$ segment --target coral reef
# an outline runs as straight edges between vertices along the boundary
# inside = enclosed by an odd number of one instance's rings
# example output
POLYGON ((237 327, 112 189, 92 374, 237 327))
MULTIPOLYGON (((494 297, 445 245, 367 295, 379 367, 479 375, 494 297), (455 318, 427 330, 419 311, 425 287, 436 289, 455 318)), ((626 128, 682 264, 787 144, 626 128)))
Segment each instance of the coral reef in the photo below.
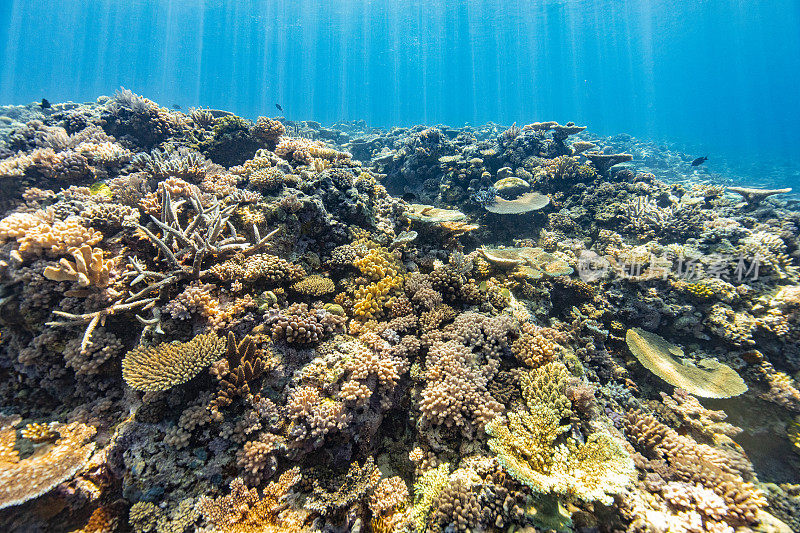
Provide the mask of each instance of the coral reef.
POLYGON ((0 468, 0 527, 8 531, 254 532, 259 531, 465 532, 472 531, 754 531, 795 527, 800 523, 795 454, 800 410, 800 246, 797 204, 777 191, 728 188, 746 199, 746 207, 720 184, 672 179, 692 158, 681 157, 666 171, 653 162, 673 156, 626 136, 601 137, 574 123, 538 122, 523 126, 407 127, 384 131, 355 121, 334 126, 260 116, 255 123, 219 109, 170 110, 125 89, 91 103, 8 107, 0 138, 0 468))

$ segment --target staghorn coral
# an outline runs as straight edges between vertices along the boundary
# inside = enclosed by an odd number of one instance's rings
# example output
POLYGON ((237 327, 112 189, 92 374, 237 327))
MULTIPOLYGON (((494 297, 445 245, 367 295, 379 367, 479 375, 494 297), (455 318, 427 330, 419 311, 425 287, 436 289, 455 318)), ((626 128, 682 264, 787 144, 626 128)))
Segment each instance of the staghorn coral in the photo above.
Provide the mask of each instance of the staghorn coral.
MULTIPOLYGON (((797 266, 793 264, 792 260, 787 254, 786 245, 779 235, 765 231, 755 231, 741 240, 739 246, 739 257, 744 258, 752 262, 750 268, 754 269, 752 273, 756 278, 766 272, 780 279, 797 280, 800 273, 797 266)), ((750 274, 749 270, 744 274, 745 278, 750 274)), ((737 273, 737 277, 742 275, 737 273)))
POLYGON ((315 159, 333 162, 350 159, 350 154, 338 151, 325 145, 325 144, 319 141, 302 138, 284 138, 275 149, 275 153, 282 158, 295 163, 303 165, 311 165, 315 159))
POLYGON ((369 508, 374 517, 385 517, 394 513, 402 508, 408 503, 409 495, 408 489, 404 481, 398 475, 393 477, 381 479, 372 492, 368 501, 369 508))
POLYGON ((122 362, 122 371, 125 382, 134 389, 142 391, 154 391, 165 390, 188 381, 221 356, 225 349, 225 340, 212 333, 196 336, 186 343, 164 343, 149 347, 138 347, 128 352, 122 362))
MULTIPOLYGON (((732 438, 739 429, 681 389, 660 397, 621 364, 627 327, 637 326, 704 346, 697 359, 719 356, 747 381, 751 396, 783 407, 762 421, 736 409, 735 423, 745 430, 741 443, 748 451, 765 436, 777 445, 796 438, 796 428, 780 412, 800 410, 796 379, 800 308, 791 276, 798 257, 800 219, 790 198, 740 209, 715 185, 659 181, 655 175, 624 170, 605 180, 577 154, 596 143, 598 152, 631 151, 640 166, 668 178, 685 157, 623 137, 565 143, 581 127, 544 122, 528 127, 398 128, 385 132, 353 122, 327 128, 311 122, 294 125, 303 139, 287 139, 278 120, 246 121, 223 111, 171 112, 125 90, 109 101, 2 109, 12 121, 39 115, 43 120, 8 124, 0 167, 7 185, 0 264, 0 401, 30 422, 8 453, 29 460, 46 451, 60 435, 48 421, 54 412, 98 428, 98 443, 110 445, 49 497, 5 513, 2 527, 82 530, 124 528, 126 517, 134 531, 165 533, 192 531, 510 531, 525 530, 730 531, 773 527, 752 487, 767 460, 772 475, 793 461, 777 452, 752 466, 732 438), (125 350, 210 331, 228 340, 205 378, 163 392, 131 393, 116 368, 125 350), (495 187, 509 200, 516 192, 542 191, 552 204, 549 216, 520 216, 503 225, 474 200, 492 201, 495 187), (614 428, 626 430, 638 477, 625 493, 602 481, 623 461, 614 428), (304 477, 256 510, 269 481, 297 466, 304 477), (627 409, 650 408, 667 431, 628 430, 627 409), (753 271, 717 271, 716 255, 742 258, 753 271), (592 253, 606 272, 584 279, 580 260, 592 253), (202 495, 228 509, 201 516, 195 503, 202 495), (267 223, 280 228, 267 255, 260 233, 267 223), (539 432, 557 435, 540 453, 530 443, 539 432), (426 204, 409 205, 385 192, 384 183, 396 193, 426 204), (648 269, 641 276, 625 269, 638 260, 648 269), (498 459, 539 489, 521 483, 498 459), (92 270, 93 255, 109 268, 92 270), (417 506, 406 501, 414 483, 417 506), (53 228, 75 234, 60 240, 53 228)), ((785 487, 771 510, 790 523, 796 488, 785 487)))
POLYGON ((461 478, 457 478, 442 488, 433 504, 434 509, 429 518, 429 531, 445 531, 464 532, 471 531, 477 527, 482 516, 482 510, 478 500, 478 493, 474 491, 471 483, 461 478))
POLYGON ((304 446, 306 438, 313 441, 313 446, 317 447, 321 445, 325 436, 329 433, 345 429, 353 418, 345 409, 344 403, 323 397, 316 388, 305 385, 291 391, 287 400, 287 412, 292 421, 289 431, 289 436, 294 440, 288 444, 295 447, 304 446))

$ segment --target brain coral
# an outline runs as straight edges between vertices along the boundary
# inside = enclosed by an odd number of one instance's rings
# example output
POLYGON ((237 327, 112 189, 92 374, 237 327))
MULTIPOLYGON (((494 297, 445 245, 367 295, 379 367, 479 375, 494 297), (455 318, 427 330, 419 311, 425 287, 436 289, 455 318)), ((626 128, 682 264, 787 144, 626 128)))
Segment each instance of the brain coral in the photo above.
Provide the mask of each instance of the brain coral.
POLYGON ((188 381, 222 355, 226 346, 226 340, 212 333, 197 336, 187 343, 164 343, 149 347, 138 347, 128 352, 122 363, 123 378, 128 385, 137 390, 144 391, 156 391, 165 390, 188 381))

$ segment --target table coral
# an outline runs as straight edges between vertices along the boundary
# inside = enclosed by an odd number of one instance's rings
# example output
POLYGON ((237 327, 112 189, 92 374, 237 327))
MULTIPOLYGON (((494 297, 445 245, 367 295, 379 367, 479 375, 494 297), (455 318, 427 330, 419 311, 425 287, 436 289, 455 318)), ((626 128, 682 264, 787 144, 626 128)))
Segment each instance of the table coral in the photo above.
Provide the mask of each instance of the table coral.
POLYGON ((4 418, 0 430, 0 495, 0 509, 21 504, 44 494, 59 484, 73 477, 88 461, 95 447, 95 443, 87 442, 95 433, 95 428, 76 422, 69 424, 54 424, 49 427, 58 434, 57 441, 31 457, 21 459, 15 447, 16 435, 14 420, 4 418))
POLYGON ((626 340, 629 347, 638 360, 649 370, 671 384, 682 388, 701 397, 722 398, 740 395, 747 390, 747 386, 735 370, 721 363, 714 363, 701 368, 680 363, 678 359, 684 355, 682 351, 659 336, 637 328, 629 329, 626 335, 626 340))
POLYGON ((225 339, 212 333, 196 336, 190 341, 183 343, 164 343, 149 347, 139 347, 127 353, 122 363, 123 378, 128 385, 135 389, 143 391, 154 391, 165 390, 188 381, 221 356, 225 349, 225 339))

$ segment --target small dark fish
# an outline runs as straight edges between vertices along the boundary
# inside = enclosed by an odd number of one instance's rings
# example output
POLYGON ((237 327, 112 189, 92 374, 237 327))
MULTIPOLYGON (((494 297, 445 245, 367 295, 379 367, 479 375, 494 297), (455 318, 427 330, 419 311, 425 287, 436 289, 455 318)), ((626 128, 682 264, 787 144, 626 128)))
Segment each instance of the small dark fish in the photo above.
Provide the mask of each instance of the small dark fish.
POLYGON ((283 109, 281 105, 277 103, 276 102, 275 106, 279 111, 283 112, 283 109))
POLYGON ((707 156, 703 156, 695 159, 692 161, 691 166, 698 166, 704 163, 708 158, 707 156))
POLYGON ((180 110, 182 109, 180 105, 178 104, 174 104, 173 103, 172 108, 176 110, 180 110))
POLYGON ((402 195, 402 199, 407 202, 412 202, 417 199, 417 196, 413 193, 408 192, 402 195))
POLYGON ((51 108, 51 104, 46 98, 42 98, 40 105, 42 109, 47 109, 51 108))

